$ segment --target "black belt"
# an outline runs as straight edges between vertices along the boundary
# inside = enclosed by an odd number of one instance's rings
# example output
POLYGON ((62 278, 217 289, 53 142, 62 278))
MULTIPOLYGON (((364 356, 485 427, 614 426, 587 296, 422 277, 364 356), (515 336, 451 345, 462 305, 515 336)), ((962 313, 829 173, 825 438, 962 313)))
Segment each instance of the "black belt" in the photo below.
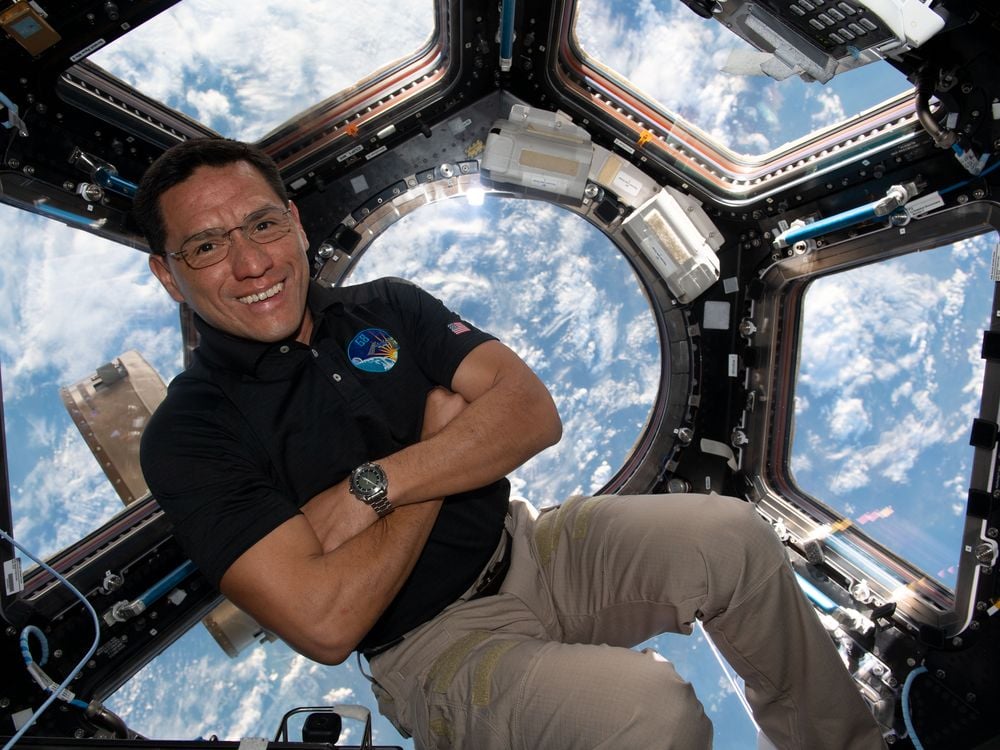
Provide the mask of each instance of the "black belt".
POLYGON ((502 557, 490 566, 481 577, 469 600, 472 600, 494 595, 498 593, 509 570, 511 562, 512 537, 505 529, 503 533, 506 538, 505 548, 502 557))

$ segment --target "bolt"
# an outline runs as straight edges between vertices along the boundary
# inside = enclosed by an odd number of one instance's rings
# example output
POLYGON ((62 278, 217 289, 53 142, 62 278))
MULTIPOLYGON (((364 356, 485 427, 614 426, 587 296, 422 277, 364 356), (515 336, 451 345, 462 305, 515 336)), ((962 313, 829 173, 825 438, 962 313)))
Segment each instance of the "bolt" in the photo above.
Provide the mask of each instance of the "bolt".
POLYGON ((24 165, 23 172, 27 175, 32 177, 35 173, 35 168, 30 165, 24 165))
POLYGON ((973 88, 972 84, 970 83, 964 83, 961 87, 961 91, 965 94, 967 94, 971 92, 973 88))
POLYGON ((682 427, 675 431, 679 440, 680 440, 682 444, 687 445, 692 442, 694 433, 692 429, 688 427, 682 427))
POLYGON ((976 610, 981 612, 986 610, 987 606, 986 602, 981 601, 976 603, 976 610))
POLYGON ((981 188, 978 188, 973 191, 973 199, 980 200, 984 198, 986 194, 985 190, 981 188))
POLYGON ((862 579, 850 587, 850 593, 853 598, 859 602, 864 603, 870 601, 872 597, 872 593, 868 584, 867 581, 862 579))
POLYGON ((980 622, 976 620, 974 620, 970 622, 969 626, 970 630, 974 631, 979 629, 980 627, 980 622))
POLYGON ((976 694, 971 692, 970 692, 966 694, 966 702, 970 703, 974 703, 976 700, 976 694))
POLYGON ((942 669, 938 669, 935 671, 935 675, 937 679, 941 680, 945 679, 946 674, 944 670, 942 669))
POLYGON ((324 241, 317 250, 317 255, 322 259, 326 260, 332 257, 335 252, 334 246, 330 243, 324 241))
POLYGON ((53 658, 58 659, 62 657, 64 652, 60 649, 55 649, 52 654, 53 658))
POLYGON ((995 539, 998 537, 998 533, 1000 533, 996 527, 988 528, 986 533, 989 538, 995 539))
POLYGON ((86 735, 85 730, 81 729, 76 729, 74 732, 74 737, 78 739, 83 739, 86 735))
POLYGON ((739 330, 740 335, 746 338, 750 338, 757 331, 757 327, 748 317, 740 321, 739 330))
POLYGON ((961 637, 957 636, 953 638, 951 642, 952 646, 956 647, 960 647, 961 646, 963 642, 961 637))
POLYGON ((20 165, 19 159, 14 158, 10 158, 7 163, 9 168, 13 169, 17 169, 20 165))
POLYGON ((889 676, 891 677, 886 678, 885 682, 890 689, 895 689, 898 685, 898 681, 895 677, 889 676))
POLYGON ((982 543, 977 545, 974 552, 977 562, 986 566, 992 566, 995 560, 995 554, 993 545, 982 543))
POLYGON ((916 666, 916 660, 912 657, 907 657, 906 662, 907 666, 912 667, 916 666))
POLYGON ((894 745, 897 741, 897 737, 895 733, 891 733, 884 737, 885 742, 889 745, 894 745))
POLYGON ((956 199, 959 204, 964 204, 968 202, 969 198, 968 196, 964 194, 960 194, 956 199))
POLYGON ((6 627, 5 634, 9 637, 15 637, 17 634, 17 629, 12 626, 6 627))
POLYGON ((735 428, 732 433, 731 440, 733 447, 741 447, 748 444, 749 440, 746 435, 745 432, 737 428, 735 428))
POLYGON ((8 708, 10 705, 10 701, 8 698, 4 697, 5 698, 0 698, 0 708, 8 708))
POLYGON ((668 493, 686 493, 691 491, 691 487, 690 483, 683 479, 678 477, 672 477, 667 484, 668 493))

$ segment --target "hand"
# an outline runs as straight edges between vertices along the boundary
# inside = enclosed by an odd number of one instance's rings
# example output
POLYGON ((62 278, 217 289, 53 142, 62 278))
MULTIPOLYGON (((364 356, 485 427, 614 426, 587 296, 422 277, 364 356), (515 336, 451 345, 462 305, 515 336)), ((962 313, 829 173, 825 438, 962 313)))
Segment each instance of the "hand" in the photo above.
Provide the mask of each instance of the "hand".
POLYGON ((469 405, 462 396, 443 387, 435 387, 427 394, 423 423, 421 433, 421 440, 426 440, 439 432, 469 405))

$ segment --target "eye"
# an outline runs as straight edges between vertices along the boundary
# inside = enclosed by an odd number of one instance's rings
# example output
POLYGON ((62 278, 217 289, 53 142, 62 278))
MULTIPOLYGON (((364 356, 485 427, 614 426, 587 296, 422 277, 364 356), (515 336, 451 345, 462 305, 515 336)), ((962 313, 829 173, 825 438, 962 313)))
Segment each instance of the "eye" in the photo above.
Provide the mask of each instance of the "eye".
POLYGON ((205 240, 194 245, 186 251, 189 255, 196 256, 206 256, 218 251, 221 247, 223 243, 218 240, 205 240))

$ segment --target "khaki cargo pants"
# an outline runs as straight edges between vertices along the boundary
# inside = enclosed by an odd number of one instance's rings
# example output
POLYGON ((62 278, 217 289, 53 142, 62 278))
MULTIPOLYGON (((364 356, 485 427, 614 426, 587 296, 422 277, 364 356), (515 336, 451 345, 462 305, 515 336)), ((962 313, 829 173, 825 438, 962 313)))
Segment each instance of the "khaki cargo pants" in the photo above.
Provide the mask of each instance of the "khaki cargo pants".
POLYGON ((778 538, 749 503, 716 495, 677 495, 579 498, 539 514, 528 504, 514 500, 507 526, 513 539, 511 568, 498 595, 455 603, 437 617, 408 634, 402 643, 373 658, 370 664, 381 711, 421 749, 440 748, 483 750, 580 750, 591 748, 711 748, 712 727, 690 685, 663 659, 627 648, 664 631, 690 633, 696 617, 745 683, 747 696, 761 729, 779 750, 873 750, 884 747, 881 733, 847 673, 830 638, 799 589, 778 538))

